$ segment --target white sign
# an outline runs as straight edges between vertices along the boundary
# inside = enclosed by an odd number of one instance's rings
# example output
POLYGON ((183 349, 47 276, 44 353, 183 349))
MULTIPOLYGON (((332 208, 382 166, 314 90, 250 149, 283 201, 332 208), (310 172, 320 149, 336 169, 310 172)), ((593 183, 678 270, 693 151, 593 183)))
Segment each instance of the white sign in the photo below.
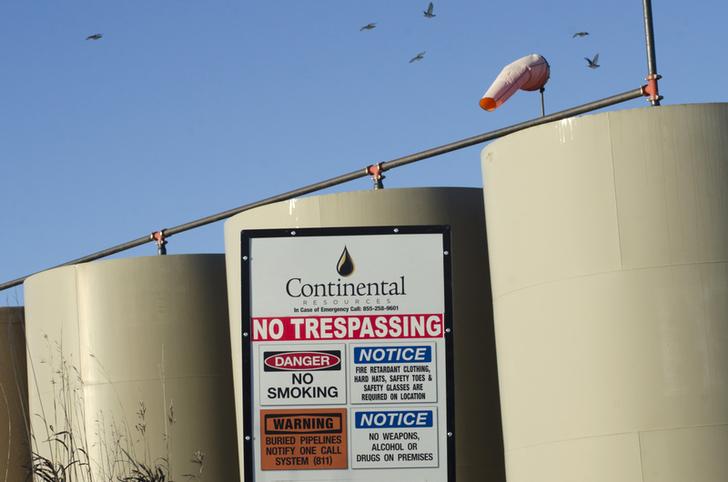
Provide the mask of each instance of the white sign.
POLYGON ((405 227, 262 230, 245 231, 241 234, 244 374, 244 444, 246 480, 261 481, 297 480, 302 482, 328 480, 359 482, 378 480, 454 482, 454 451, 451 349, 449 228, 435 226, 405 227))
POLYGON ((352 369, 350 374, 351 404, 399 403, 437 402, 437 394, 436 343, 420 343, 411 344, 367 344, 351 346, 352 369))
POLYGON ((324 345, 288 345, 282 344, 269 348, 259 346, 258 367, 263 367, 258 372, 260 383, 260 405, 311 405, 342 404, 346 403, 346 348, 344 344, 324 345))
POLYGON ((386 468, 394 465, 401 468, 408 467, 438 467, 437 407, 420 407, 403 410, 399 409, 359 410, 355 408, 352 412, 353 423, 352 444, 352 465, 353 469, 370 468, 386 468))

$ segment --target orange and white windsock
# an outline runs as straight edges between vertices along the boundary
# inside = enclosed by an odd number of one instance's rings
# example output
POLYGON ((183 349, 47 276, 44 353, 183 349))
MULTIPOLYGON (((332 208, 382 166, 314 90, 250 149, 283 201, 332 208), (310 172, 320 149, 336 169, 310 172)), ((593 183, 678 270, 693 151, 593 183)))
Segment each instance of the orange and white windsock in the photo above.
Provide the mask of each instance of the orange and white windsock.
POLYGON ((543 56, 536 54, 532 54, 521 58, 506 66, 501 72, 480 100, 480 107, 487 111, 493 111, 507 100, 519 89, 529 91, 540 90, 548 81, 550 74, 549 64, 543 56))

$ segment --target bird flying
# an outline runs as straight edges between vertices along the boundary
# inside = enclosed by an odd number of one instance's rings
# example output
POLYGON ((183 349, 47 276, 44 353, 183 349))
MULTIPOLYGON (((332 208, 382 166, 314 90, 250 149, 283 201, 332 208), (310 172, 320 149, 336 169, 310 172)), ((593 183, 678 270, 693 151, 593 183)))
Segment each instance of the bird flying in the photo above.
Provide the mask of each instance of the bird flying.
POLYGON ((86 40, 98 40, 102 38, 103 36, 102 34, 98 33, 94 34, 93 34, 86 37, 86 40))
POLYGON ((595 69, 601 66, 598 64, 599 54, 598 52, 592 59, 586 58, 587 57, 583 58, 588 62, 588 67, 592 69, 595 69))
POLYGON ((587 32, 583 31, 581 32, 577 32, 573 34, 572 38, 583 37, 587 36, 590 34, 587 32))
POLYGON ((360 31, 371 30, 375 28, 376 27, 376 23, 368 23, 368 24, 360 28, 360 31))
POLYGON ((428 18, 432 18, 436 16, 433 12, 434 7, 433 2, 430 2, 426 11, 423 12, 424 16, 428 18))
POLYGON ((409 63, 413 63, 413 62, 422 60, 423 59, 426 52, 424 51, 419 53, 416 56, 409 60, 409 63))

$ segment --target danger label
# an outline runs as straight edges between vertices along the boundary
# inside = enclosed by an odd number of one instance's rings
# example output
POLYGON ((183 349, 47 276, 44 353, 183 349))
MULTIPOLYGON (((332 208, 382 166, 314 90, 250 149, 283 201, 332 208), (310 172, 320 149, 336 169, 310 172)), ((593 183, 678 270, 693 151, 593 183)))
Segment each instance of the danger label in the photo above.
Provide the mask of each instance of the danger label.
POLYGON ((435 407, 421 410, 372 410, 356 409, 352 411, 354 420, 352 438, 352 469, 391 467, 393 465, 399 467, 438 467, 437 411, 435 407))
POLYGON ((260 381, 260 405, 289 405, 342 404, 346 403, 346 378, 344 365, 346 350, 344 345, 333 344, 325 345, 317 344, 315 345, 306 345, 304 350, 301 345, 276 345, 280 350, 271 351, 263 347, 259 348, 259 365, 265 368, 259 373, 260 381))
POLYGON ((341 370, 341 352, 337 350, 330 351, 315 352, 309 351, 278 351, 264 352, 264 371, 308 371, 331 370, 341 370))
POLYGON ((260 447, 261 470, 347 469, 347 433, 346 408, 341 409, 281 410, 260 410, 260 424, 261 428, 260 447))
POLYGON ((353 345, 352 350, 352 368, 350 372, 351 404, 400 403, 432 403, 437 401, 436 359, 434 342, 414 345, 353 345))

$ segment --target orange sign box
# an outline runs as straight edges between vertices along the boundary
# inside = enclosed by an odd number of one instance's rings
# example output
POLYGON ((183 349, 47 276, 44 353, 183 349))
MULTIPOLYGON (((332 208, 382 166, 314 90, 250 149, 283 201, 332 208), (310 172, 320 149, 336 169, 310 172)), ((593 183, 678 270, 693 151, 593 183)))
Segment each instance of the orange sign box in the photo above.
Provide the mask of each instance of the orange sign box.
POLYGON ((345 408, 331 409, 284 409, 260 410, 261 438, 260 442, 261 470, 274 470, 347 469, 347 412, 345 408))

